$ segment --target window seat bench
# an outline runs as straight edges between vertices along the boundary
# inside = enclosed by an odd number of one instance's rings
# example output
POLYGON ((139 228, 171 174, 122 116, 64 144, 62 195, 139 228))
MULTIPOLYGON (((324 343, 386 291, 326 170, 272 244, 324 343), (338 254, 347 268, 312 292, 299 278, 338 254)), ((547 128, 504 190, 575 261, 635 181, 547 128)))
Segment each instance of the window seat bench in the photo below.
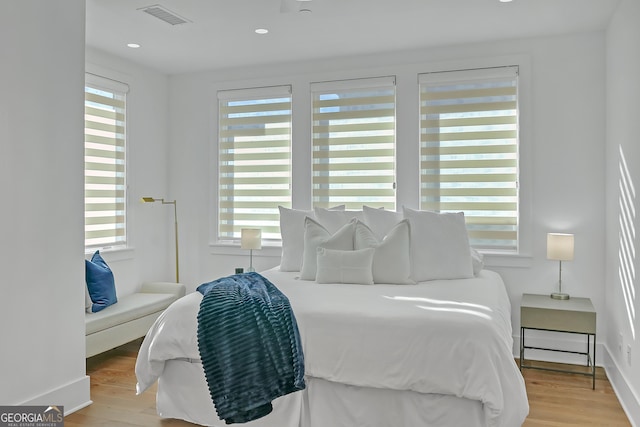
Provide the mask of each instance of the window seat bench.
POLYGON ((138 292, 118 298, 118 302, 95 313, 85 313, 86 343, 86 358, 90 357, 114 348, 144 336, 157 318, 171 303, 185 295, 185 286, 179 283, 159 282, 150 282, 143 284, 138 292))

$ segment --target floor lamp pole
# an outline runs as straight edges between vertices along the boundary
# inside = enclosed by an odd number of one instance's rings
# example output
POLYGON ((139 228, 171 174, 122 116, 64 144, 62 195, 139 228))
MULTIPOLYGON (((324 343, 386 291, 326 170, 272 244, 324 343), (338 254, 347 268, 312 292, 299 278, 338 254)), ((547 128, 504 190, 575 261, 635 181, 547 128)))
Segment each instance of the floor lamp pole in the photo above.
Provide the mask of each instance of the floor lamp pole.
POLYGON ((179 276, 179 260, 178 237, 178 232, 177 209, 177 200, 171 201, 165 201, 164 199, 160 199, 162 204, 172 204, 174 207, 174 215, 175 237, 175 263, 176 279, 176 283, 180 283, 179 276))
POLYGON ((175 266, 176 274, 176 283, 180 283, 179 276, 179 260, 178 237, 178 232, 177 209, 177 201, 173 201, 174 207, 174 214, 175 236, 175 256, 176 268, 175 266))
POLYGON ((177 200, 169 201, 165 201, 164 198, 160 199, 156 199, 151 197, 142 197, 142 202, 146 203, 153 202, 160 202, 164 205, 170 204, 174 206, 174 217, 175 239, 175 265, 176 279, 176 283, 180 283, 179 274, 179 252, 178 241, 179 243, 178 234, 177 206, 177 200))

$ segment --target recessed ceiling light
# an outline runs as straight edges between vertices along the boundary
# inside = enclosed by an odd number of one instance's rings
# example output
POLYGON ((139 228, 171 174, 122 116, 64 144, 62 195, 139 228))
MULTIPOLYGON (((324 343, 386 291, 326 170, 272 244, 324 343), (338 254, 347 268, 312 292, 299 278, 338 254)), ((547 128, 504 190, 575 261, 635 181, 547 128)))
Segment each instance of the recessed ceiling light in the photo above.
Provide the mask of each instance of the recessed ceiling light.
POLYGON ((126 45, 130 48, 140 48, 141 46, 140 44, 134 43, 129 43, 126 45))
POLYGON ((513 0, 499 0, 500 2, 505 3, 511 2, 513 0))
POLYGON ((259 28, 255 30, 255 34, 256 33, 261 35, 266 34, 270 31, 267 30, 269 29, 259 28))

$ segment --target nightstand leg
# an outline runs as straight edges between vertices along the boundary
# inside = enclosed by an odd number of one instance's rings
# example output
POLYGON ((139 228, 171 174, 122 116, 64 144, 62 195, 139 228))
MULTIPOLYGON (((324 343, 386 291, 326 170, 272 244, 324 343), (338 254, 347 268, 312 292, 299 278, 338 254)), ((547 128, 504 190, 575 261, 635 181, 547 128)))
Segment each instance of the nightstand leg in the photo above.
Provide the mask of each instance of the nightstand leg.
POLYGON ((596 365, 596 334, 594 334, 593 347, 593 352, 592 371, 592 376, 593 374, 592 383, 592 390, 595 390, 595 385, 596 365))
POLYGON ((520 371, 522 371, 522 368, 524 356, 524 331, 525 329, 521 327, 520 347, 520 371))

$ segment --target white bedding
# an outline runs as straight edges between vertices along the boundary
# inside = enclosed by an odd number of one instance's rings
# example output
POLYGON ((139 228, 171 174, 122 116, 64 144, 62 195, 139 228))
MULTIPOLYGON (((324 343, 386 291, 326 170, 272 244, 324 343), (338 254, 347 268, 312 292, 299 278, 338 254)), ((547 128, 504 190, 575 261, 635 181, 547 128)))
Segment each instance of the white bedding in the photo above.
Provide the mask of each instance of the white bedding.
MULTIPOLYGON (((298 322, 305 356, 305 372, 307 377, 335 383, 377 389, 400 390, 422 393, 448 395, 482 402, 484 421, 482 425, 511 427, 521 425, 529 411, 524 382, 512 355, 512 336, 510 320, 510 303, 502 280, 498 274, 484 269, 475 279, 437 280, 411 285, 371 285, 319 284, 295 279, 299 273, 284 272, 274 269, 262 273, 289 298, 298 322)), ((136 366, 139 394, 154 383, 162 375, 166 361, 173 359, 199 359, 196 335, 198 307, 202 296, 196 292, 177 300, 153 325, 142 344, 136 366)))

